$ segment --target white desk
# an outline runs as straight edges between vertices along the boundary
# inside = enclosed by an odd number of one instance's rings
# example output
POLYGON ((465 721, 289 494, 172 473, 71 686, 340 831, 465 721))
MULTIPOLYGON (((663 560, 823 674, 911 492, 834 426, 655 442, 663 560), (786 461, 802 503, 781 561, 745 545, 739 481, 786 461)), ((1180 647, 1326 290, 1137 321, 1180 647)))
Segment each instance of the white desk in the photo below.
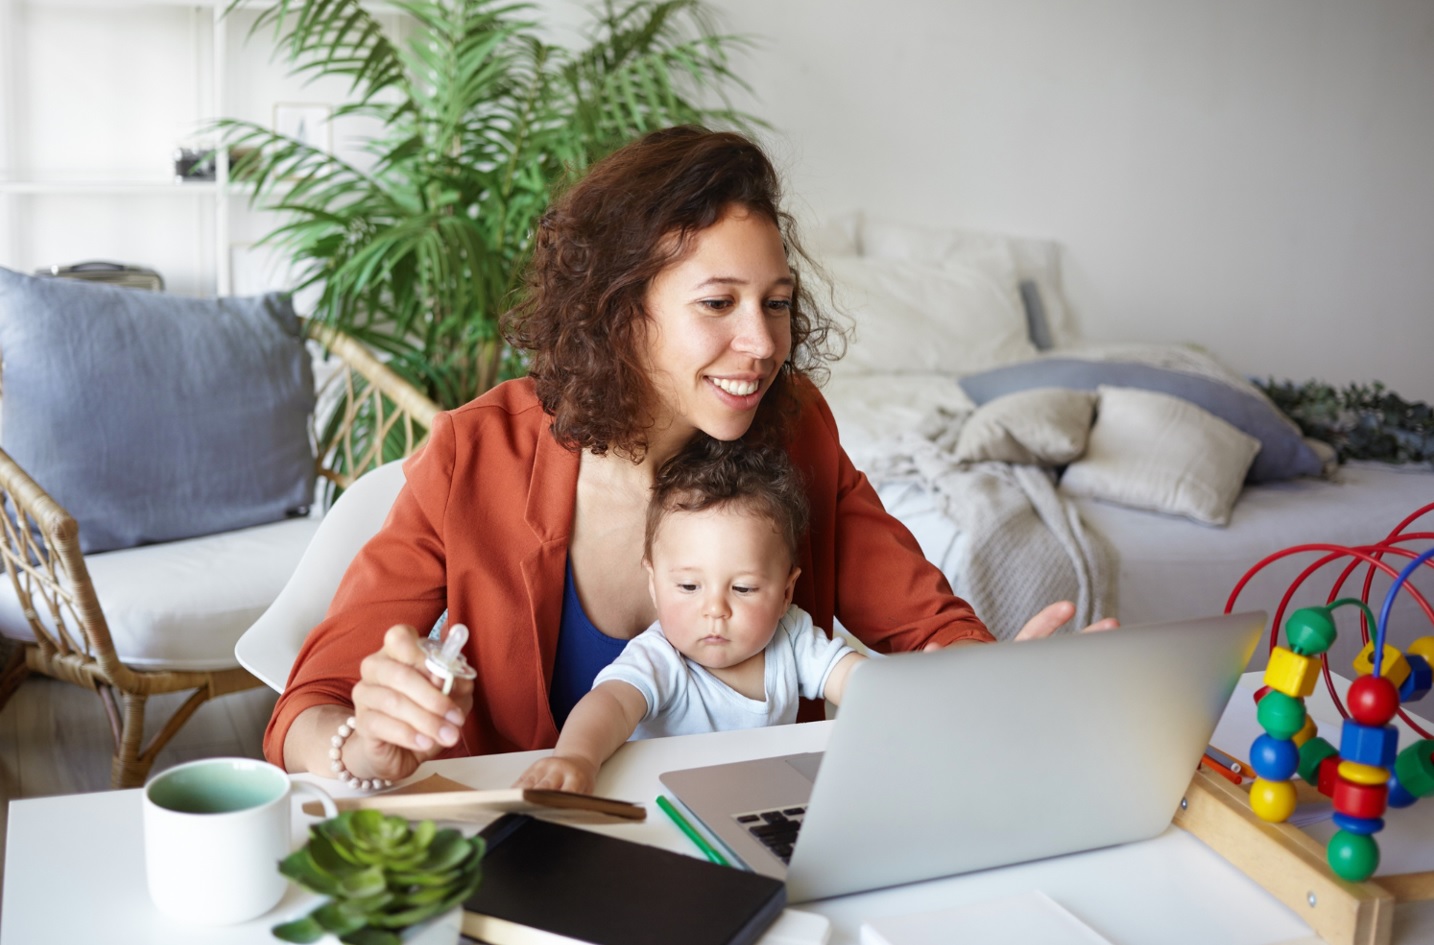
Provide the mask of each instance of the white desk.
MULTIPOLYGON (((1116 945, 1208 945, 1317 944, 1307 925, 1193 837, 1174 827, 1146 842, 798 906, 832 919, 832 945, 856 945, 863 919, 958 906, 1039 889, 1116 945)), ((274 922, 303 911, 314 898, 294 887, 273 913, 243 926, 199 929, 174 923, 153 911, 145 887, 139 790, 14 801, 10 807, 0 938, 2 945, 99 942, 142 945, 209 943, 252 945, 273 942, 267 931, 274 922)), ((659 792, 658 774, 670 769, 823 747, 833 722, 639 742, 626 746, 603 771, 597 793, 648 803, 647 822, 599 828, 635 840, 695 855, 696 851, 651 802, 659 792)), ((1434 800, 1427 799, 1409 809, 1391 812, 1380 844, 1401 870, 1434 867, 1434 862, 1411 863, 1411 853, 1434 860, 1434 800)), ((540 751, 442 762, 428 767, 475 787, 506 787, 540 751)), ((1398 907, 1393 945, 1434 944, 1434 903, 1398 907)), ((1235 696, 1220 732, 1237 733, 1247 727, 1253 679, 1235 696)), ((1329 702, 1317 695, 1309 704, 1317 719, 1336 719, 1329 702)), ((308 820, 296 814, 295 843, 301 840, 308 820)))

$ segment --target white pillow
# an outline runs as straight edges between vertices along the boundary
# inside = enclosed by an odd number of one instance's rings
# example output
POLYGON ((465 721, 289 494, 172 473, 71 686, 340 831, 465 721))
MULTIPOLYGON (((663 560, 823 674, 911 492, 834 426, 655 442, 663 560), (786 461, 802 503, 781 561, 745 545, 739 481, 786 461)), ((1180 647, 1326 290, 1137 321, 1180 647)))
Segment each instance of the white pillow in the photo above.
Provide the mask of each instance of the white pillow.
POLYGON ((1248 470, 1260 446, 1260 441, 1186 400, 1149 390, 1100 386, 1096 419, 1082 458, 1068 466, 1060 482, 1061 490, 1071 495, 1091 497, 1131 507, 1184 516, 1202 524, 1223 526, 1227 524, 1248 470))
POLYGON ((1033 388, 993 399, 975 410, 964 423, 957 439, 954 455, 957 462, 991 461, 1058 466, 1071 462, 1085 451, 1097 396, 1097 392, 1057 388, 1033 388))
MULTIPOLYGON (((986 260, 938 269, 901 261, 846 256, 827 259, 825 268, 834 288, 837 310, 853 317, 854 329, 846 357, 832 366, 833 373, 854 374, 932 372, 961 374, 1034 357, 1037 352, 1027 336, 1027 324, 1014 283, 1012 263, 997 254, 986 260)), ((824 300, 826 288, 818 286, 818 300, 824 300)))
POLYGON ((1054 346, 1058 348, 1078 342, 1078 332, 1065 301, 1061 263, 1061 245, 1053 240, 1009 236, 985 231, 905 223, 868 216, 861 221, 859 239, 862 254, 867 257, 905 260, 939 268, 996 251, 1008 254, 1014 263, 1016 281, 1031 280, 1038 288, 1047 330, 1054 346))

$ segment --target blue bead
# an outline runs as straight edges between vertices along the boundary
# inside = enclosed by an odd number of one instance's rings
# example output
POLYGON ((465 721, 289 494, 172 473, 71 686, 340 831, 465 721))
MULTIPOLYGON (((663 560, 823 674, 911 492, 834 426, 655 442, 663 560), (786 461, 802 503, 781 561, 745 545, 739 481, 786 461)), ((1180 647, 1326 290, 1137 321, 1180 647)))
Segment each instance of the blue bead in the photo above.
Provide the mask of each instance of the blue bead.
POLYGON ((1250 762, 1257 776, 1267 781, 1285 781, 1291 778, 1299 767, 1300 755, 1299 749, 1292 740, 1275 738, 1268 734, 1262 734, 1252 742, 1250 762))
POLYGON ((1340 829, 1354 834, 1365 835, 1371 835, 1384 829, 1385 821, 1381 818, 1361 818, 1337 812, 1332 817, 1335 825, 1340 829))
POLYGON ((1434 688, 1434 669, 1425 658, 1417 654, 1410 653, 1405 656, 1410 668, 1410 673, 1399 688, 1400 702, 1406 704, 1420 700, 1434 688))
POLYGON ((1399 783, 1396 775, 1391 772, 1390 780, 1387 782, 1388 788, 1387 805, 1392 808, 1405 808, 1413 805, 1419 799, 1413 795, 1399 783))
POLYGON ((1398 729, 1388 725, 1376 727, 1362 725, 1346 718, 1342 727, 1339 753, 1343 760, 1373 767, 1392 769, 1398 750, 1398 729))

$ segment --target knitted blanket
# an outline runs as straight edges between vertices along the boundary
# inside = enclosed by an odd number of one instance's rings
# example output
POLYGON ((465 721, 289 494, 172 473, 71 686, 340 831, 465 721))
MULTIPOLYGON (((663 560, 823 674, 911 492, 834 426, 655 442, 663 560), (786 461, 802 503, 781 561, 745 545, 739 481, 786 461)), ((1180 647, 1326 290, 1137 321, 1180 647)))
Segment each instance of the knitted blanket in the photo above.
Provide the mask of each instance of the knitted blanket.
POLYGON ((1086 526, 1073 503, 1057 491, 1052 472, 1042 467, 992 462, 958 464, 951 454, 963 417, 940 411, 924 422, 919 433, 906 433, 891 441, 891 448, 867 470, 874 481, 912 481, 931 493, 962 535, 944 564, 958 594, 967 600, 998 639, 1009 639, 1041 608, 1060 599, 1076 602, 1075 618, 1061 629, 1065 633, 1116 613, 1116 552, 1104 537, 1086 526))

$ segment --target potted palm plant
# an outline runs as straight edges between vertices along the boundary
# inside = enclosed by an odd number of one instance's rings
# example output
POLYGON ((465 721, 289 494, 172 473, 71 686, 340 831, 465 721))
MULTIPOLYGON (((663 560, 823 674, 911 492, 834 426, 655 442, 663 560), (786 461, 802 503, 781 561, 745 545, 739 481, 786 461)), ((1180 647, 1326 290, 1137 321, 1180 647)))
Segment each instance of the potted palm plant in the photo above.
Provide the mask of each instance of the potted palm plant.
POLYGON ((742 84, 729 68, 729 52, 746 40, 716 32, 700 0, 608 0, 592 10, 583 49, 550 43, 537 6, 512 0, 389 0, 409 20, 410 34, 400 42, 360 0, 282 0, 260 14, 254 30, 273 29, 280 50, 298 75, 340 75, 351 80, 352 101, 335 109, 335 121, 351 115, 375 119, 382 131, 362 146, 366 160, 346 160, 247 120, 221 121, 234 162, 230 175, 252 189, 251 202, 280 212, 282 222, 264 239, 293 261, 300 284, 320 288, 313 320, 341 329, 385 353, 392 367, 444 407, 456 407, 522 367, 502 345, 496 320, 511 304, 536 224, 558 182, 644 131, 682 122, 751 128, 754 121, 728 105, 727 90, 742 84))

